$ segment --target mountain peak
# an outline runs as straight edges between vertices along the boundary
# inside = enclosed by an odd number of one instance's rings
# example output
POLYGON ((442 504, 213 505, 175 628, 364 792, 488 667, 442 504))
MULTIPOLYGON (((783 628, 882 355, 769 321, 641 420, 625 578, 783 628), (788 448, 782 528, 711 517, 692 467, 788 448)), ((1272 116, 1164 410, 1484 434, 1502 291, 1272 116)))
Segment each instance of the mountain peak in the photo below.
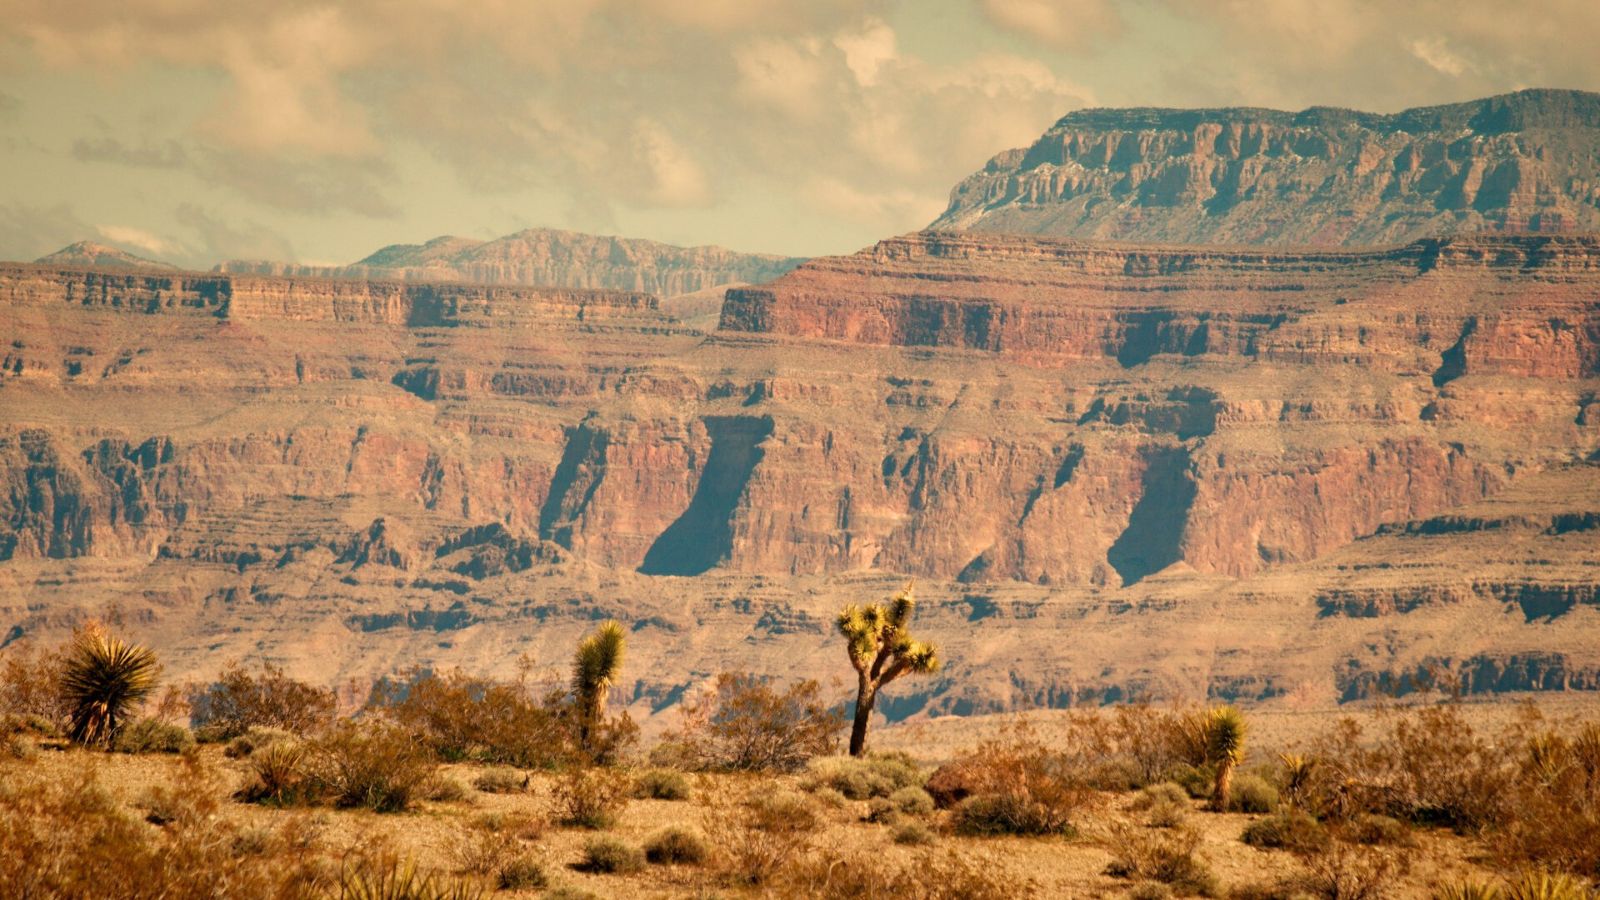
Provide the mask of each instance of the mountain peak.
POLYGON ((176 269, 172 264, 148 259, 111 246, 85 240, 76 242, 35 260, 35 264, 84 267, 108 269, 176 269))

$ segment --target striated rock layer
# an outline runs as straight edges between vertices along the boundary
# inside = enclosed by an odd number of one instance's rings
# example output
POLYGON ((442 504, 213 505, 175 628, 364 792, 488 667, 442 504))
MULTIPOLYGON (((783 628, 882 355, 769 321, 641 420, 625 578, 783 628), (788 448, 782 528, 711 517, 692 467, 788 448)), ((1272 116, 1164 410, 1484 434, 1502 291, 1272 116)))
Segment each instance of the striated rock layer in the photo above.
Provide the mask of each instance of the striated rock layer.
POLYGON ((1214 696, 1249 702, 1336 702, 1448 683, 1470 692, 1591 689, 1600 684, 1600 352, 1600 243, 1585 237, 1453 237, 1379 251, 1286 252, 1096 246, 1056 241, 925 233, 895 239, 853 256, 813 261, 768 286, 730 290, 716 333, 691 329, 645 294, 451 284, 0 266, 0 570, 0 642, 57 635, 86 615, 110 616, 160 647, 175 673, 212 672, 225 657, 264 654, 324 683, 369 679, 413 663, 509 673, 523 652, 558 673, 574 638, 598 618, 615 615, 631 628, 633 655, 620 695, 642 714, 660 710, 726 668, 828 678, 845 664, 828 625, 839 603, 876 597, 917 574, 924 631, 944 644, 948 670, 888 697, 886 715, 987 711, 1145 696, 1214 696))
POLYGON ((651 292, 666 297, 695 293, 722 285, 767 281, 793 268, 801 260, 766 254, 743 253, 710 246, 684 248, 647 240, 595 235, 551 229, 531 229, 487 242, 443 235, 420 245, 391 245, 350 266, 308 266, 275 262, 231 260, 217 266, 219 272, 282 276, 391 279, 410 281, 457 281, 651 292))
POLYGON ((1144 109, 1090 109, 1067 114, 1031 146, 1002 153, 954 188, 948 210, 930 227, 1113 240, 1219 244, 1353 246, 1401 243, 1421 237, 1459 232, 1574 232, 1600 229, 1600 94, 1579 91, 1531 90, 1469 102, 1382 115, 1318 107, 1295 113, 1243 108, 1200 110, 1144 109))

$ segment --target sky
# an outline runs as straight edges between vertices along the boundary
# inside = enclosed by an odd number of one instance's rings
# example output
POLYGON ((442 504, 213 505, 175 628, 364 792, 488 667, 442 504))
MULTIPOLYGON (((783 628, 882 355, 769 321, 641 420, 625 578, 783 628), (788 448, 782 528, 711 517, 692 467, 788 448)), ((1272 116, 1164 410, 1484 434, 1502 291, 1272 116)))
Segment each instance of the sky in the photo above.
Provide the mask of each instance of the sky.
POLYGON ((944 209, 951 186, 999 151, 1028 144, 1064 113, 1088 106, 1341 106, 1385 112, 1536 87, 1600 89, 1600 3, 1593 0, 1124 0, 349 0, 340 4, 307 0, 0 0, 0 259, 31 259, 83 238, 198 269, 230 257, 347 264, 382 246, 451 234, 485 239, 540 226, 804 256, 847 252, 926 225, 944 209))

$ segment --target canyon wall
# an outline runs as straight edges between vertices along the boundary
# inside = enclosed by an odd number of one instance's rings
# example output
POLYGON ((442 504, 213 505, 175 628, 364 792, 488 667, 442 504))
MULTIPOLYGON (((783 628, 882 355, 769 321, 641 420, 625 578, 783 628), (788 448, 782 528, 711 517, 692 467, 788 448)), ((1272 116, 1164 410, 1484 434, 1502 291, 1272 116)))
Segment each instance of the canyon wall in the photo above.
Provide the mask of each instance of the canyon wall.
POLYGON ((1596 682, 1600 539, 1600 245, 1589 237, 1453 237, 1378 251, 1227 252, 952 234, 902 236, 851 256, 812 261, 770 284, 730 291, 716 332, 689 328, 647 294, 414 282, 0 266, 0 644, 56 637, 88 615, 110 618, 158 646, 175 673, 211 673, 229 656, 265 655, 326 684, 376 677, 413 663, 509 673, 524 653, 558 674, 574 637, 605 615, 629 625, 635 654, 621 698, 649 715, 725 668, 827 678, 844 664, 828 624, 839 603, 873 598, 918 575, 926 632, 946 645, 947 672, 899 692, 887 714, 988 711, 1144 696, 1328 703, 1417 688, 1420 673, 1445 673, 1472 691, 1590 689, 1596 682))
POLYGON ((1257 109, 1089 109, 1068 114, 1030 146, 1004 152, 954 188, 948 209, 931 227, 1113 240, 1216 244, 1352 246, 1392 244, 1455 232, 1579 232, 1600 230, 1600 163, 1592 150, 1600 136, 1600 95, 1583 91, 1531 90, 1459 104, 1415 109, 1387 115, 1318 107, 1294 113, 1257 109))

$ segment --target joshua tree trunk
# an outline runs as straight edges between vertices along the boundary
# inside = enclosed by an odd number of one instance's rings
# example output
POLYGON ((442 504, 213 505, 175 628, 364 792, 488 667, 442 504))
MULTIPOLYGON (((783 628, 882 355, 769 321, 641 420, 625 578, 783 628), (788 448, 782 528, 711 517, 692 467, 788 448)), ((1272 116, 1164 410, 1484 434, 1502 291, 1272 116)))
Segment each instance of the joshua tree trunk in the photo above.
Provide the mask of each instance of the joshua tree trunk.
POLYGON ((864 675, 858 681, 858 695, 848 753, 853 757, 860 757, 865 753, 867 733, 876 697, 876 691, 864 675))
POLYGON ((1212 802, 1213 809, 1218 812, 1227 812, 1230 798, 1234 764, 1230 759, 1223 759, 1218 764, 1215 778, 1212 802))

